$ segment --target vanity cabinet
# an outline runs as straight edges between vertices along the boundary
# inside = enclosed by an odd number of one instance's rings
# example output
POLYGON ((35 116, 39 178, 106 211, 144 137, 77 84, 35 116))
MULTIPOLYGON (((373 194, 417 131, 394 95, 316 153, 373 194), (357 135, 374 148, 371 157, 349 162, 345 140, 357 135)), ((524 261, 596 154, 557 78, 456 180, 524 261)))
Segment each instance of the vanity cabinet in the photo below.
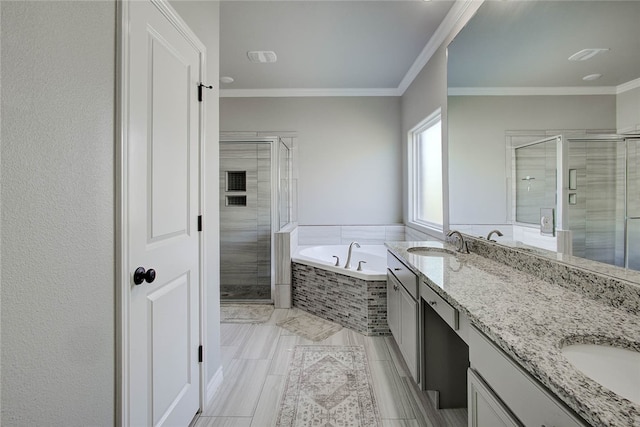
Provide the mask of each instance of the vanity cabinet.
POLYGON ((545 426, 586 427, 585 423, 543 386, 479 331, 475 328, 471 328, 469 335, 470 366, 468 375, 469 427, 492 427, 497 425, 518 426, 545 426))
POLYGON ((468 427, 519 427, 523 426, 518 421, 491 390, 481 378, 477 375, 473 369, 468 369, 468 415, 469 413, 468 427))
POLYGON ((392 254, 388 251, 387 290, 387 321, 391 332, 398 346, 413 379, 418 383, 418 304, 417 300, 418 278, 409 268, 392 254))

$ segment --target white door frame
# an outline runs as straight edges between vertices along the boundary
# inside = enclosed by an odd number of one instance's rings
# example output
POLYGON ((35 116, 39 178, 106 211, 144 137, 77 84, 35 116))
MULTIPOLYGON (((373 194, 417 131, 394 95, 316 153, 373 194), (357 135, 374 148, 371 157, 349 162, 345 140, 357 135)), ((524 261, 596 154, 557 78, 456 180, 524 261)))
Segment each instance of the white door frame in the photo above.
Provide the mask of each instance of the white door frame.
MULTIPOLYGON (((117 10, 116 119, 115 198, 116 210, 115 215, 116 305, 115 309, 116 329, 116 363, 115 372, 116 408, 115 421, 117 426, 128 427, 130 418, 129 393, 130 372, 129 357, 130 321, 129 317, 130 305, 130 292, 132 281, 132 268, 129 264, 127 247, 129 226, 127 219, 128 181, 128 107, 127 103, 129 95, 129 3, 136 0, 121 0, 116 3, 117 10)), ((167 0, 147 0, 154 4, 163 14, 200 54, 200 82, 206 75, 206 48, 183 20, 169 4, 167 0)), ((200 280, 198 285, 200 302, 199 307, 200 312, 199 327, 200 344, 207 350, 206 319, 206 296, 207 270, 205 266, 205 230, 199 235, 199 260, 200 280)), ((205 162, 204 151, 205 129, 205 103, 200 103, 199 114, 199 161, 199 215, 203 215, 205 191, 205 162)), ((200 365, 200 409, 204 408, 204 402, 206 383, 206 356, 200 365)))

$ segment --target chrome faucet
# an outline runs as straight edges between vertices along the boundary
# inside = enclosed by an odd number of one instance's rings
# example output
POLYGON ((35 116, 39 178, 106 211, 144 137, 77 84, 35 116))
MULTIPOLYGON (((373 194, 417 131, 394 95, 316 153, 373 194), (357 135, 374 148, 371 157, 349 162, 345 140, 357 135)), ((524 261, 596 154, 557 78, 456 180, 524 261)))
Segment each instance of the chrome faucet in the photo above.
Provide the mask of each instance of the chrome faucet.
POLYGON ((496 240, 492 240, 491 238, 493 234, 497 234, 497 236, 501 237, 504 235, 500 231, 496 229, 496 230, 491 231, 487 236, 487 240, 489 241, 496 242, 496 240))
POLYGON ((352 250, 354 245, 358 248, 360 248, 360 244, 354 241, 355 242, 351 242, 349 246, 347 259, 344 267, 345 269, 349 269, 351 268, 350 263, 352 254, 352 250))
POLYGON ((455 245, 457 251, 461 253, 469 253, 466 242, 465 241, 462 235, 459 231, 455 230, 451 230, 447 235, 449 237, 455 236, 457 237, 455 245))

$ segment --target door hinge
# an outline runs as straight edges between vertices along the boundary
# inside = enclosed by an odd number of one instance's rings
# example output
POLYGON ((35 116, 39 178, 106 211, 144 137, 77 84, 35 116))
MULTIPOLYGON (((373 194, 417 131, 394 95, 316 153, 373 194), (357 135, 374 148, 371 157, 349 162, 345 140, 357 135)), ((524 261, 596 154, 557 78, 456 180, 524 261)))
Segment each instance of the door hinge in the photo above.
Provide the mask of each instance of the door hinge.
POLYGON ((198 216, 197 225, 197 229, 200 233, 202 230, 202 215, 200 215, 198 216))
POLYGON ((198 349, 198 362, 201 363, 203 362, 203 347, 201 344, 198 349))
POLYGON ((205 88, 209 89, 213 89, 213 86, 211 85, 208 86, 203 84, 201 81, 198 85, 198 101, 201 102, 203 101, 202 94, 202 89, 205 88))

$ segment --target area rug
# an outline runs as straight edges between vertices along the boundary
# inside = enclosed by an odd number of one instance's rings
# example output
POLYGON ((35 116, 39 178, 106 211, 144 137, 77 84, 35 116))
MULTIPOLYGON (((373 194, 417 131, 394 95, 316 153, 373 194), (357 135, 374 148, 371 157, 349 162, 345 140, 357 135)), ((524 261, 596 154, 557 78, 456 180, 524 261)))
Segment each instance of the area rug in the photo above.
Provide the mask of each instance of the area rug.
POLYGON ((363 346, 326 346, 300 345, 295 347, 288 373, 276 425, 280 427, 381 427, 379 410, 374 396, 373 385, 365 352, 363 346))
POLYGON ((254 304, 221 304, 221 323, 264 323, 269 320, 274 310, 274 305, 254 304))
POLYGON ((297 316, 288 318, 275 324, 297 335, 315 342, 323 340, 343 329, 341 325, 331 322, 316 316, 305 313, 297 316))

